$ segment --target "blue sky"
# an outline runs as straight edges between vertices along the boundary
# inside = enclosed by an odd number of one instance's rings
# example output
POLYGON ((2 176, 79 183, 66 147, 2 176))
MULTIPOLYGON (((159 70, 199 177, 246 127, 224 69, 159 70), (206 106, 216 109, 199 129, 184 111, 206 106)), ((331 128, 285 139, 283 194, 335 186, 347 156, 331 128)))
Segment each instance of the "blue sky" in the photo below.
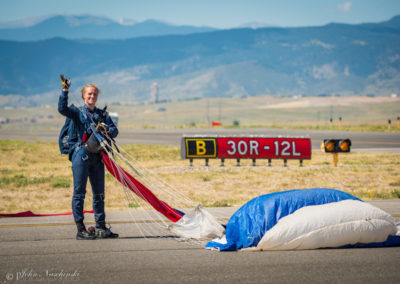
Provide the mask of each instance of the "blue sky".
POLYGON ((227 28, 236 27, 248 22, 257 22, 279 26, 310 26, 327 24, 331 22, 352 23, 375 22, 383 21, 400 14, 400 0, 351 0, 347 1, 325 0, 279 0, 273 1, 263 0, 136 0, 8 0, 0 0, 0 22, 5 22, 52 14, 88 14, 105 16, 115 19, 126 18, 141 21, 148 19, 155 19, 181 25, 210 26, 220 28, 227 28))

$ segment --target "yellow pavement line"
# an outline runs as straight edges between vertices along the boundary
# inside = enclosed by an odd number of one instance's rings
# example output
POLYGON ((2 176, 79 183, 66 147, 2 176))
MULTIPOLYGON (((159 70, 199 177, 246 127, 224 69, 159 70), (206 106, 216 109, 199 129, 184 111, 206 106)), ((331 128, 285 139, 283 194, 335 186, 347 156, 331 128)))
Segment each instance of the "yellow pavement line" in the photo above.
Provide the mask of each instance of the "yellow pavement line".
MULTIPOLYGON (((50 226, 58 226, 71 225, 75 225, 75 223, 43 223, 41 224, 16 224, 4 225, 0 225, 0 228, 4 228, 23 227, 31 227, 50 226)), ((164 220, 142 220, 140 221, 113 221, 109 223, 114 224, 120 224, 139 223, 157 223, 166 222, 170 222, 172 221, 164 220)), ((221 219, 216 219, 220 221, 226 221, 230 219, 228 218, 223 218, 221 219)), ((90 225, 95 224, 95 222, 85 222, 85 224, 90 225)))

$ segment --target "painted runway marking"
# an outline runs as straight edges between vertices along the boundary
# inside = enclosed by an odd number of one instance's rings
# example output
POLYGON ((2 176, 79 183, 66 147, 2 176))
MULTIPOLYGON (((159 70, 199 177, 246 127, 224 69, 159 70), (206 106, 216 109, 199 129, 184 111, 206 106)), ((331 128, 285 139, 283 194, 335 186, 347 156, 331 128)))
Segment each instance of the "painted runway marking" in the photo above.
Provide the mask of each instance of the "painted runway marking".
MULTIPOLYGON (((0 225, 0 228, 24 227, 29 227, 50 226, 61 226, 70 225, 74 225, 76 224, 71 222, 69 223, 57 223, 29 224, 16 224, 4 225, 0 225)), ((142 223, 158 223, 165 222, 172 223, 171 221, 167 220, 142 220, 138 221, 113 221, 109 223, 116 224, 123 224, 142 223)), ((226 218, 219 218, 216 220, 221 221, 227 221, 230 219, 226 218)), ((95 222, 87 222, 84 224, 90 225, 95 224, 95 222)))

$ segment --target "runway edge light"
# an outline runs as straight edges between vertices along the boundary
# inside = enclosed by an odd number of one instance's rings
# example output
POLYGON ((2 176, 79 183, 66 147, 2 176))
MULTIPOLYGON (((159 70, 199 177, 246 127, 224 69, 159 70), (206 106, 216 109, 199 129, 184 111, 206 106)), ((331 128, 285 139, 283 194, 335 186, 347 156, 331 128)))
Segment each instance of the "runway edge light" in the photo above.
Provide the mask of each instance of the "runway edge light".
POLYGON ((321 143, 321 150, 326 153, 332 153, 333 155, 333 163, 335 167, 337 167, 338 161, 338 153, 346 153, 350 152, 351 146, 351 140, 349 139, 324 139, 321 143))
POLYGON ((350 152, 351 146, 352 144, 350 139, 324 139, 321 144, 321 149, 323 152, 330 153, 350 152))

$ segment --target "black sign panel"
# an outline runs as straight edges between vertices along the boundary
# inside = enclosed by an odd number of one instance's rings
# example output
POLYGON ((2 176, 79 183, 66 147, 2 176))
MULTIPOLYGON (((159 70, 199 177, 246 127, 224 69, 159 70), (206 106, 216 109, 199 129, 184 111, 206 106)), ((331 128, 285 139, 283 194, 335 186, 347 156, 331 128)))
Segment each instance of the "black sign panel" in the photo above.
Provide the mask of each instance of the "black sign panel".
POLYGON ((186 158, 215 158, 217 155, 216 139, 214 138, 185 138, 186 154, 186 158))

